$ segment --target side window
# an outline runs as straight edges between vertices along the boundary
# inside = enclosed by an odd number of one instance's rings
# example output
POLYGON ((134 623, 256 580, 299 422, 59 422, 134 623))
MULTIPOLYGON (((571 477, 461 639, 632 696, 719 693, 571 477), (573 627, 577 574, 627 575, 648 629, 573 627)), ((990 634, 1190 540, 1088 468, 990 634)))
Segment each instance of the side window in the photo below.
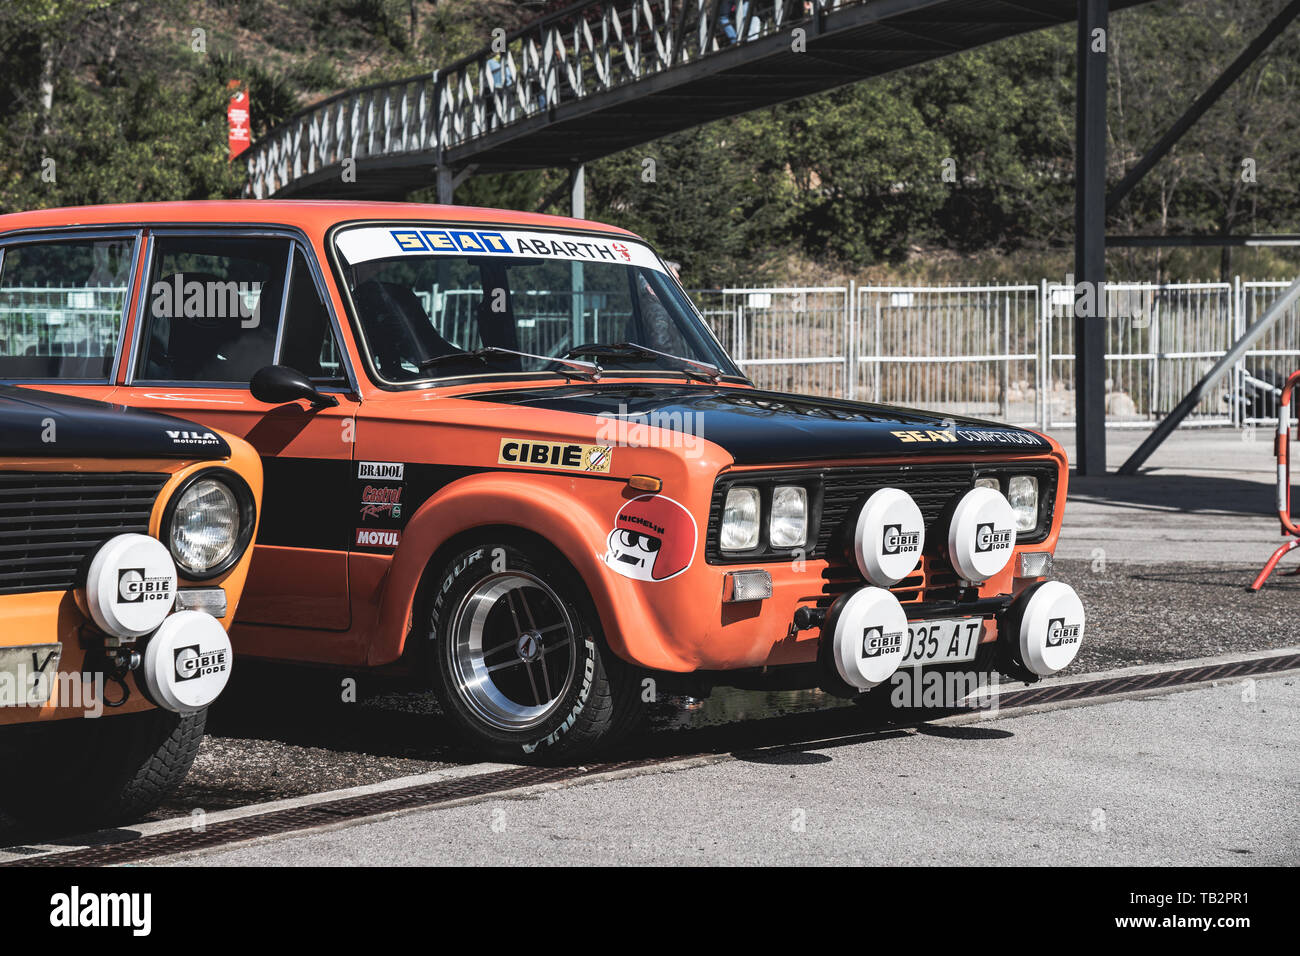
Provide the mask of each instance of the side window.
POLYGON ((318 292, 305 256, 300 248, 295 248, 281 347, 280 363, 296 369, 321 384, 344 385, 347 381, 340 349, 332 327, 327 309, 318 292))
POLYGON ((8 245, 0 251, 0 378, 19 380, 50 379, 109 381, 121 332, 129 285, 134 239, 113 238, 8 245))
POLYGON ((286 239, 157 235, 146 293, 139 362, 135 377, 139 381, 247 383, 258 369, 273 363, 292 243, 286 239))

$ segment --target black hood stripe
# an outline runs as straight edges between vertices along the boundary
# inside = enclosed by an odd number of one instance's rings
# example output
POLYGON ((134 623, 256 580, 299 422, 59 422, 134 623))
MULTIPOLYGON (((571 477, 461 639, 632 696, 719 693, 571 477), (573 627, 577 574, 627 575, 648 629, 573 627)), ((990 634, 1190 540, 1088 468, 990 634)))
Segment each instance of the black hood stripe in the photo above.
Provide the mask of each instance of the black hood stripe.
POLYGON ((157 458, 207 461, 229 459, 231 452, 228 443, 211 429, 179 418, 78 397, 12 386, 0 386, 0 457, 77 458, 157 458))
POLYGON ((486 402, 572 412, 609 419, 615 444, 620 430, 645 425, 661 427, 715 443, 729 452, 738 464, 763 464, 906 454, 1045 452, 1051 447, 1046 439, 1030 431, 1003 424, 894 407, 757 390, 688 384, 597 383, 482 392, 464 397, 486 402))

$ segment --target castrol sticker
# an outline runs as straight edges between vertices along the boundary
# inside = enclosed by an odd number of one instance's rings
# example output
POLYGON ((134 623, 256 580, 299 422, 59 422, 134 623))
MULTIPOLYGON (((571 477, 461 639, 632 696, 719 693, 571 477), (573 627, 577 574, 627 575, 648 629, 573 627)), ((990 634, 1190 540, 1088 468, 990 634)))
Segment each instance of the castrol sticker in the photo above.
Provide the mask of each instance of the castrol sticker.
POLYGON ((955 507, 949 529, 948 544, 950 557, 953 565, 963 579, 974 582, 982 582, 1002 571, 1011 559, 1016 541, 1015 514, 1009 502, 998 490, 978 486, 965 494, 955 507))
POLYGON ((696 522, 688 510, 673 499, 660 495, 645 495, 626 502, 615 516, 615 527, 607 537, 607 550, 603 560, 611 569, 622 576, 643 581, 663 581, 682 573, 691 565, 695 553, 698 535, 696 522))
POLYGON ((894 488, 883 488, 873 493, 861 509, 855 529, 854 554, 860 571, 869 582, 881 587, 890 587, 910 574, 918 566, 925 541, 924 519, 919 507, 907 492, 894 488))
POLYGON ((119 638, 137 638, 147 635, 160 625, 170 612, 176 598, 177 576, 176 568, 168 549, 157 539, 141 534, 123 534, 113 538, 102 546, 93 558, 87 574, 86 604, 96 625, 106 633, 119 638))

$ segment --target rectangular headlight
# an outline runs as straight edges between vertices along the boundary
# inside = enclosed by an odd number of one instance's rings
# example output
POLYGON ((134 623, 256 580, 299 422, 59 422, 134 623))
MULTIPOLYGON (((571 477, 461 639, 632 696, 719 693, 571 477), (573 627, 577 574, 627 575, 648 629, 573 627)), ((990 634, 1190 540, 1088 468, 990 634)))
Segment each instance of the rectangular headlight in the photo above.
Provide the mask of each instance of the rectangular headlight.
POLYGON ((1038 479, 1033 476, 1018 475, 1010 478, 1007 497, 1016 515, 1016 531, 1021 532, 1033 531, 1038 525, 1039 496, 1038 479))
POLYGON ((719 546, 722 551, 748 551, 757 547, 759 539, 760 519, 760 496, 757 488, 749 486, 734 486, 727 491, 720 531, 719 546))
POLYGON ((771 512, 769 523, 769 543, 774 548, 792 548, 801 546, 806 543, 808 520, 807 491, 803 486, 778 486, 773 489, 771 512))

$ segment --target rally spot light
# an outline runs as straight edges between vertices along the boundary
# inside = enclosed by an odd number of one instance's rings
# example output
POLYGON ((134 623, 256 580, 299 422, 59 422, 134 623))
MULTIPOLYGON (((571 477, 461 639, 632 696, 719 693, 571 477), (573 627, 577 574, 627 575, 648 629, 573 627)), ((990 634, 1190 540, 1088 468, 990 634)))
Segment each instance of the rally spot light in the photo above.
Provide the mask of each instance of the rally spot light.
POLYGON ((909 575, 919 564, 925 540, 924 518, 919 507, 908 493, 896 488, 882 488, 872 494, 860 510, 854 533, 854 554, 859 570, 870 583, 887 589, 909 575))
POLYGON ((1064 670, 1077 656, 1084 636, 1085 614, 1081 599, 1069 585, 1058 581, 1049 581, 1031 587, 1019 596, 1011 608, 1000 638, 1002 654, 1010 658, 1012 675, 1023 676, 1023 670, 1036 677, 1050 676, 1064 670))
POLYGON ((974 487, 964 495, 954 509, 948 532, 948 552, 953 566, 965 581, 982 582, 1001 572, 1011 560, 1016 540, 1016 515, 1011 505, 1001 493, 987 487, 974 487))
POLYGON ((832 605, 822 632, 822 644, 840 680, 856 690, 867 690, 887 682, 901 664, 906 648, 907 616, 896 596, 881 587, 865 587, 840 598, 832 605))

